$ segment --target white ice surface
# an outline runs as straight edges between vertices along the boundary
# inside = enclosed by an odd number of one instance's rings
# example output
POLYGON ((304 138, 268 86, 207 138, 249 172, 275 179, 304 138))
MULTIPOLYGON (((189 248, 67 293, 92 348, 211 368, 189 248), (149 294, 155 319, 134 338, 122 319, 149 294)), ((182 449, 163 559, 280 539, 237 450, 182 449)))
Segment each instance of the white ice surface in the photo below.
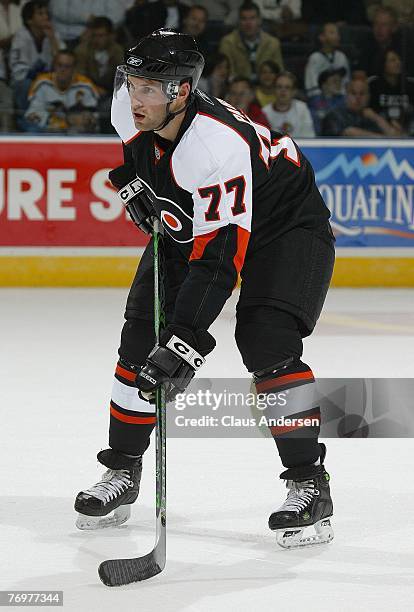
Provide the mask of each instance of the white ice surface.
MULTIPOLYGON (((352 439, 330 440, 326 466, 330 472, 335 506, 333 544, 288 552, 276 547, 274 535, 267 528, 267 516, 286 496, 278 477, 281 467, 271 439, 170 439, 168 443, 168 560, 165 572, 148 582, 115 589, 106 588, 98 579, 97 566, 102 559, 143 555, 153 547, 154 533, 153 448, 147 453, 139 503, 134 506, 129 525, 93 534, 76 531, 73 501, 77 491, 96 482, 101 472, 94 457, 106 445, 109 398, 126 290, 0 290, 1 390, 0 589, 63 589, 65 611, 233 611, 276 610, 282 612, 402 611, 414 609, 414 484, 412 462, 414 443, 412 439, 352 439)), ((304 358, 319 376, 360 376, 412 377, 414 373, 414 291, 332 290, 316 333, 305 342, 304 358)), ((233 339, 233 311, 230 302, 213 328, 219 345, 205 366, 203 376, 245 376, 233 339)))

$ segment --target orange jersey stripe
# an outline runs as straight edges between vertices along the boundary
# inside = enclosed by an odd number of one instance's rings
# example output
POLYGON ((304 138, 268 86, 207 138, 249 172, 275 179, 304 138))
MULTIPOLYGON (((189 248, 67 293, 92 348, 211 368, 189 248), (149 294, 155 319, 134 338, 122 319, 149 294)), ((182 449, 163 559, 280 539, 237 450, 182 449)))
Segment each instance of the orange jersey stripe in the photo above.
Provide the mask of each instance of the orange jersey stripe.
POLYGON ((280 387, 289 383, 290 382, 306 381, 308 380, 313 382, 314 380, 313 371, 308 371, 306 372, 302 372, 285 375, 280 377, 258 383, 257 387, 260 392, 265 391, 270 388, 275 388, 280 387))
POLYGON ((137 417, 125 415, 116 410, 111 404, 110 406, 110 411, 111 415, 118 420, 126 423, 135 424, 156 424, 156 416, 150 417, 137 417))
POLYGON ((132 372, 127 370, 118 364, 117 363, 116 370, 116 374, 128 380, 133 381, 135 380, 137 374, 136 372, 132 372))
POLYGON ((139 131, 135 134, 129 139, 125 142, 125 144, 129 144, 143 133, 142 131, 139 131))
POLYGON ((193 248, 189 260, 191 261, 195 259, 201 259, 204 253, 204 251, 210 241, 214 239, 217 235, 219 230, 215 230, 209 233, 197 236, 194 239, 193 248))
POLYGON ((233 261, 238 274, 239 274, 244 262, 245 257, 250 236, 250 232, 247 230, 237 225, 237 251, 234 257, 233 261))

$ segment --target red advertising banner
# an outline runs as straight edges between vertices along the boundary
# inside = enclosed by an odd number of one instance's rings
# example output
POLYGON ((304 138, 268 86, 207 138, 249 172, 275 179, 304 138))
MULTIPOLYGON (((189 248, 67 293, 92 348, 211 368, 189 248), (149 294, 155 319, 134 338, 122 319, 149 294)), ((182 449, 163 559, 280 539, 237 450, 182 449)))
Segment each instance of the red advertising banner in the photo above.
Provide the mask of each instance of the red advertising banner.
MULTIPOLYGON (((21 136, 0 136, 0 286, 127 286, 133 277, 147 237, 135 228, 116 193, 108 181, 108 171, 123 162, 122 147, 119 137, 21 136)), ((393 151, 367 156, 358 151, 354 155, 348 150, 354 147, 375 147, 366 141, 336 141, 331 145, 338 149, 333 157, 325 141, 303 141, 304 148, 313 163, 319 185, 333 213, 332 221, 340 224, 343 235, 347 232, 353 240, 337 250, 334 283, 343 286, 414 286, 414 249, 405 246, 412 237, 413 223, 412 150, 408 149, 407 141, 392 144, 393 151), (385 222, 396 224, 382 230, 377 241, 372 243, 373 230, 378 233, 377 222, 382 209, 385 222), (343 219, 343 210, 350 211, 349 219, 343 219), (321 162, 323 152, 328 150, 328 159, 321 162), (360 241, 361 234, 367 235, 370 241, 360 241), (373 215, 375 222, 374 230, 369 226, 373 215)), ((376 142, 375 146, 390 147, 390 142, 376 142)))
POLYGON ((1 137, 0 142, 0 246, 5 247, 134 247, 146 244, 145 235, 138 231, 129 219, 118 196, 108 181, 108 171, 121 164, 123 159, 121 144, 119 138, 96 138, 45 137, 41 138, 15 137, 1 137))

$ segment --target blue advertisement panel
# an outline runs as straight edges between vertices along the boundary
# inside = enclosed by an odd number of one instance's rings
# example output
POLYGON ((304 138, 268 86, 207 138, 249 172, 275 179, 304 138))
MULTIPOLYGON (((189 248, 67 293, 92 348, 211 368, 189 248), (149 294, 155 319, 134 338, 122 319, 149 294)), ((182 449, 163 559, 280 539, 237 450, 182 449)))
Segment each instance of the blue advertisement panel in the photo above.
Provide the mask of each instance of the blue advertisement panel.
POLYGON ((414 247, 414 142, 409 140, 387 141, 378 142, 374 140, 342 141, 325 140, 311 141, 307 140, 301 143, 301 148, 314 167, 317 182, 322 195, 332 214, 332 225, 337 238, 337 247, 414 247))

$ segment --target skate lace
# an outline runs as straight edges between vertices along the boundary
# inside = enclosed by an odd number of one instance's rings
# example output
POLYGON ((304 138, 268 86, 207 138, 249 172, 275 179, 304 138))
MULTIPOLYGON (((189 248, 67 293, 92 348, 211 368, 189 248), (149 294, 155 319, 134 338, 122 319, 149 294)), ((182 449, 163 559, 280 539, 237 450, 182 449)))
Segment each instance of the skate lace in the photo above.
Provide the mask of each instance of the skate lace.
POLYGON ((285 485, 289 490, 287 498, 278 511, 293 511, 297 512, 303 510, 312 500, 316 493, 314 485, 312 481, 307 481, 299 482, 288 480, 285 485))
POLYGON ((109 469, 104 474, 101 481, 89 489, 85 490, 84 493, 88 494, 100 500, 105 504, 106 504, 120 494, 124 493, 129 487, 133 486, 128 470, 113 470, 109 469))

